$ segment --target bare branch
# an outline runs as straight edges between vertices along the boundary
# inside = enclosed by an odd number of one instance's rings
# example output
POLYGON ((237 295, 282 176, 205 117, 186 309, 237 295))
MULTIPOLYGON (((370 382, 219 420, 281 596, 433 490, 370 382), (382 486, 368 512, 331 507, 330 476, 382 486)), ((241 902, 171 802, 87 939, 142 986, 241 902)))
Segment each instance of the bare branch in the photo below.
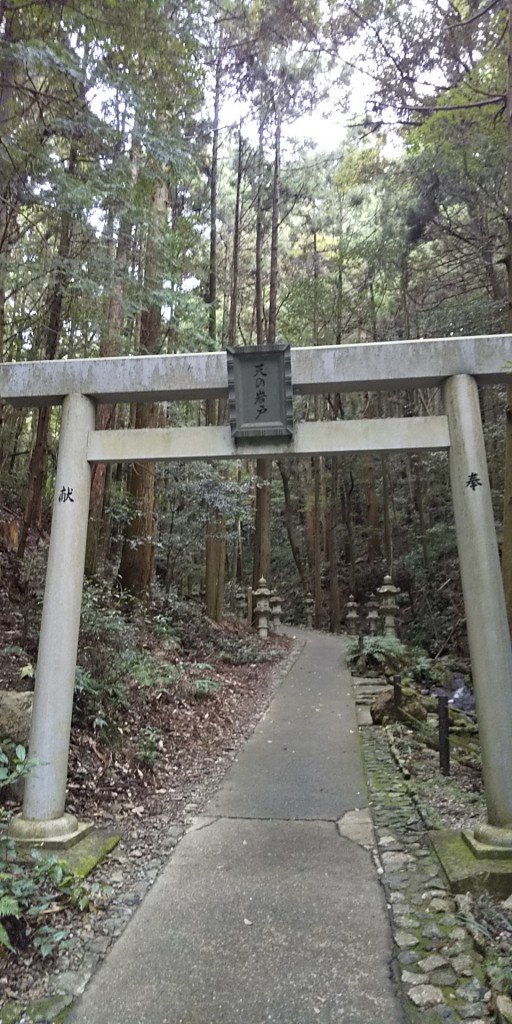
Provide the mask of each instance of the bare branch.
POLYGON ((451 104, 440 106, 424 106, 404 107, 403 109, 408 110, 412 113, 426 113, 430 114, 464 110, 469 110, 492 106, 501 105, 504 107, 506 103, 506 99, 505 95, 501 95, 478 101, 458 104, 451 104))
POLYGON ((448 25, 448 28, 455 29, 468 26, 477 21, 496 7, 497 7, 501 0, 492 0, 486 6, 471 17, 463 21, 453 22, 448 25))

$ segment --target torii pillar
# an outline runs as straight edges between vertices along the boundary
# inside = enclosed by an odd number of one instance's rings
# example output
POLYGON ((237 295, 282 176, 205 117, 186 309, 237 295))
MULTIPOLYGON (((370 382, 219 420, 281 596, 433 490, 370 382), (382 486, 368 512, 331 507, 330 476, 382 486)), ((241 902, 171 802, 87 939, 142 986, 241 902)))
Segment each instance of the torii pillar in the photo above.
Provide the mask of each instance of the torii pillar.
POLYGON ((504 855, 512 856, 512 653, 500 564, 476 380, 467 374, 459 374, 448 379, 443 387, 450 434, 450 472, 460 566, 477 713, 488 821, 475 829, 474 837, 478 843, 502 849, 504 855))
POLYGON ((10 833, 14 840, 63 847, 79 840, 91 826, 80 825, 74 816, 65 812, 66 786, 77 650, 80 619, 90 494, 91 470, 87 458, 88 435, 95 427, 95 406, 93 401, 80 394, 71 394, 64 399, 53 508, 51 532, 43 607, 29 748, 29 756, 38 763, 26 778, 23 811, 11 821, 10 833))

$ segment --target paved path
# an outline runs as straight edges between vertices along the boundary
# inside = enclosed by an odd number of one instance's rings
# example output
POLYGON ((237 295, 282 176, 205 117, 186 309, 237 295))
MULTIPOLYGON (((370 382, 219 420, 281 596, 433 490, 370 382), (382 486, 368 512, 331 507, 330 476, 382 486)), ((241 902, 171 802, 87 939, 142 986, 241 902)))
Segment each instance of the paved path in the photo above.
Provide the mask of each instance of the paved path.
POLYGON ((299 634, 306 644, 278 689, 270 707, 227 774, 224 783, 181 842, 172 858, 68 1018, 70 1024, 337 1024, 400 1024, 403 1016, 390 979, 391 935, 383 896, 368 847, 371 838, 350 676, 342 666, 343 640, 311 631, 299 634))

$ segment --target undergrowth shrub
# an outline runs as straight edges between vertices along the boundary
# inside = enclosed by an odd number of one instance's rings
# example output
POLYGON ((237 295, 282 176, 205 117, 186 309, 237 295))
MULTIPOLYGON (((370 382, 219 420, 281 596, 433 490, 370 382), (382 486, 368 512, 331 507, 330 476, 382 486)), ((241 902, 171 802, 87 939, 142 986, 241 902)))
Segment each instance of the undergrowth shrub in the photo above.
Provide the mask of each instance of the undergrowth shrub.
POLYGON ((252 664, 275 661, 282 654, 277 648, 262 648, 259 644, 257 637, 247 633, 242 639, 239 635, 231 638, 223 637, 222 644, 219 654, 219 659, 223 662, 235 665, 252 664))
POLYGON ((87 670, 78 665, 75 672, 75 693, 73 707, 73 725, 81 727, 88 727, 101 733, 105 738, 111 742, 117 737, 116 723, 118 714, 128 706, 128 700, 122 676, 121 666, 116 660, 100 680, 92 676, 87 670))
MULTIPOLYGON (((30 948, 36 950, 41 957, 46 957, 65 944, 68 937, 68 930, 53 923, 48 913, 72 905, 81 911, 88 910, 111 895, 110 887, 82 879, 76 876, 68 865, 55 855, 48 857, 40 851, 32 851, 30 861, 18 861, 15 845, 8 835, 9 813, 0 807, 0 958, 14 956, 30 948)), ((28 775, 37 762, 28 758, 24 747, 18 744, 12 753, 4 749, 0 753, 0 786, 7 787, 28 775)))
POLYGON ((0 790, 13 785, 20 780, 24 778, 37 763, 36 759, 29 759, 27 755, 27 749, 21 744, 16 744, 8 739, 2 741, 2 745, 0 749, 0 790))
POLYGON ((37 950, 42 957, 48 956, 59 947, 65 946, 68 936, 68 930, 50 922, 49 911, 57 912, 69 904, 81 911, 89 910, 101 900, 108 898, 111 893, 110 887, 78 878, 67 864, 54 855, 47 857, 39 851, 32 851, 30 862, 17 862, 15 846, 9 838, 1 837, 0 842, 0 955, 15 954, 31 947, 37 950))
POLYGON ((75 695, 73 719, 75 725, 92 728, 112 742, 117 735, 116 724, 117 717, 127 705, 125 660, 133 652, 133 632, 124 614, 121 599, 107 586, 95 581, 85 580, 84 585, 78 657, 79 661, 75 676, 75 695))
POLYGON ((165 693, 179 682, 182 672, 180 666, 157 657, 147 650, 127 653, 122 659, 123 672, 132 678, 140 687, 144 687, 151 691, 153 696, 165 693))
POLYGON ((151 726, 146 726, 139 734, 136 750, 136 756, 139 764, 152 769, 162 756, 163 748, 163 734, 159 729, 151 726))
POLYGON ((386 675, 397 673, 411 665, 411 650, 396 637, 388 636, 364 636, 360 645, 359 638, 349 638, 346 647, 348 664, 360 674, 369 674, 376 672, 386 675))

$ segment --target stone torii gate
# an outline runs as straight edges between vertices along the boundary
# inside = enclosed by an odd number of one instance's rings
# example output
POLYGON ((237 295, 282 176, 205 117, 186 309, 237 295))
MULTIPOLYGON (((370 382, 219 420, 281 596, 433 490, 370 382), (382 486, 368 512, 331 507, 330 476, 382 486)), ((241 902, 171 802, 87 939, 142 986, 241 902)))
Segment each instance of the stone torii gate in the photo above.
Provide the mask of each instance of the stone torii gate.
POLYGON ((443 389, 445 415, 417 418, 297 423, 292 441, 267 440, 235 445, 228 427, 180 428, 97 432, 95 428, 95 403, 227 398, 228 380, 226 353, 219 353, 0 364, 0 399, 18 406, 63 405, 61 429, 29 751, 38 763, 26 781, 23 811, 11 824, 11 836, 20 841, 68 846, 79 839, 86 827, 64 811, 92 463, 296 455, 332 455, 340 453, 447 449, 474 687, 476 697, 488 820, 475 831, 476 841, 512 853, 512 657, 476 384, 506 383, 512 358, 512 335, 502 335, 291 349, 292 383, 295 394, 400 390, 437 386, 443 389))

